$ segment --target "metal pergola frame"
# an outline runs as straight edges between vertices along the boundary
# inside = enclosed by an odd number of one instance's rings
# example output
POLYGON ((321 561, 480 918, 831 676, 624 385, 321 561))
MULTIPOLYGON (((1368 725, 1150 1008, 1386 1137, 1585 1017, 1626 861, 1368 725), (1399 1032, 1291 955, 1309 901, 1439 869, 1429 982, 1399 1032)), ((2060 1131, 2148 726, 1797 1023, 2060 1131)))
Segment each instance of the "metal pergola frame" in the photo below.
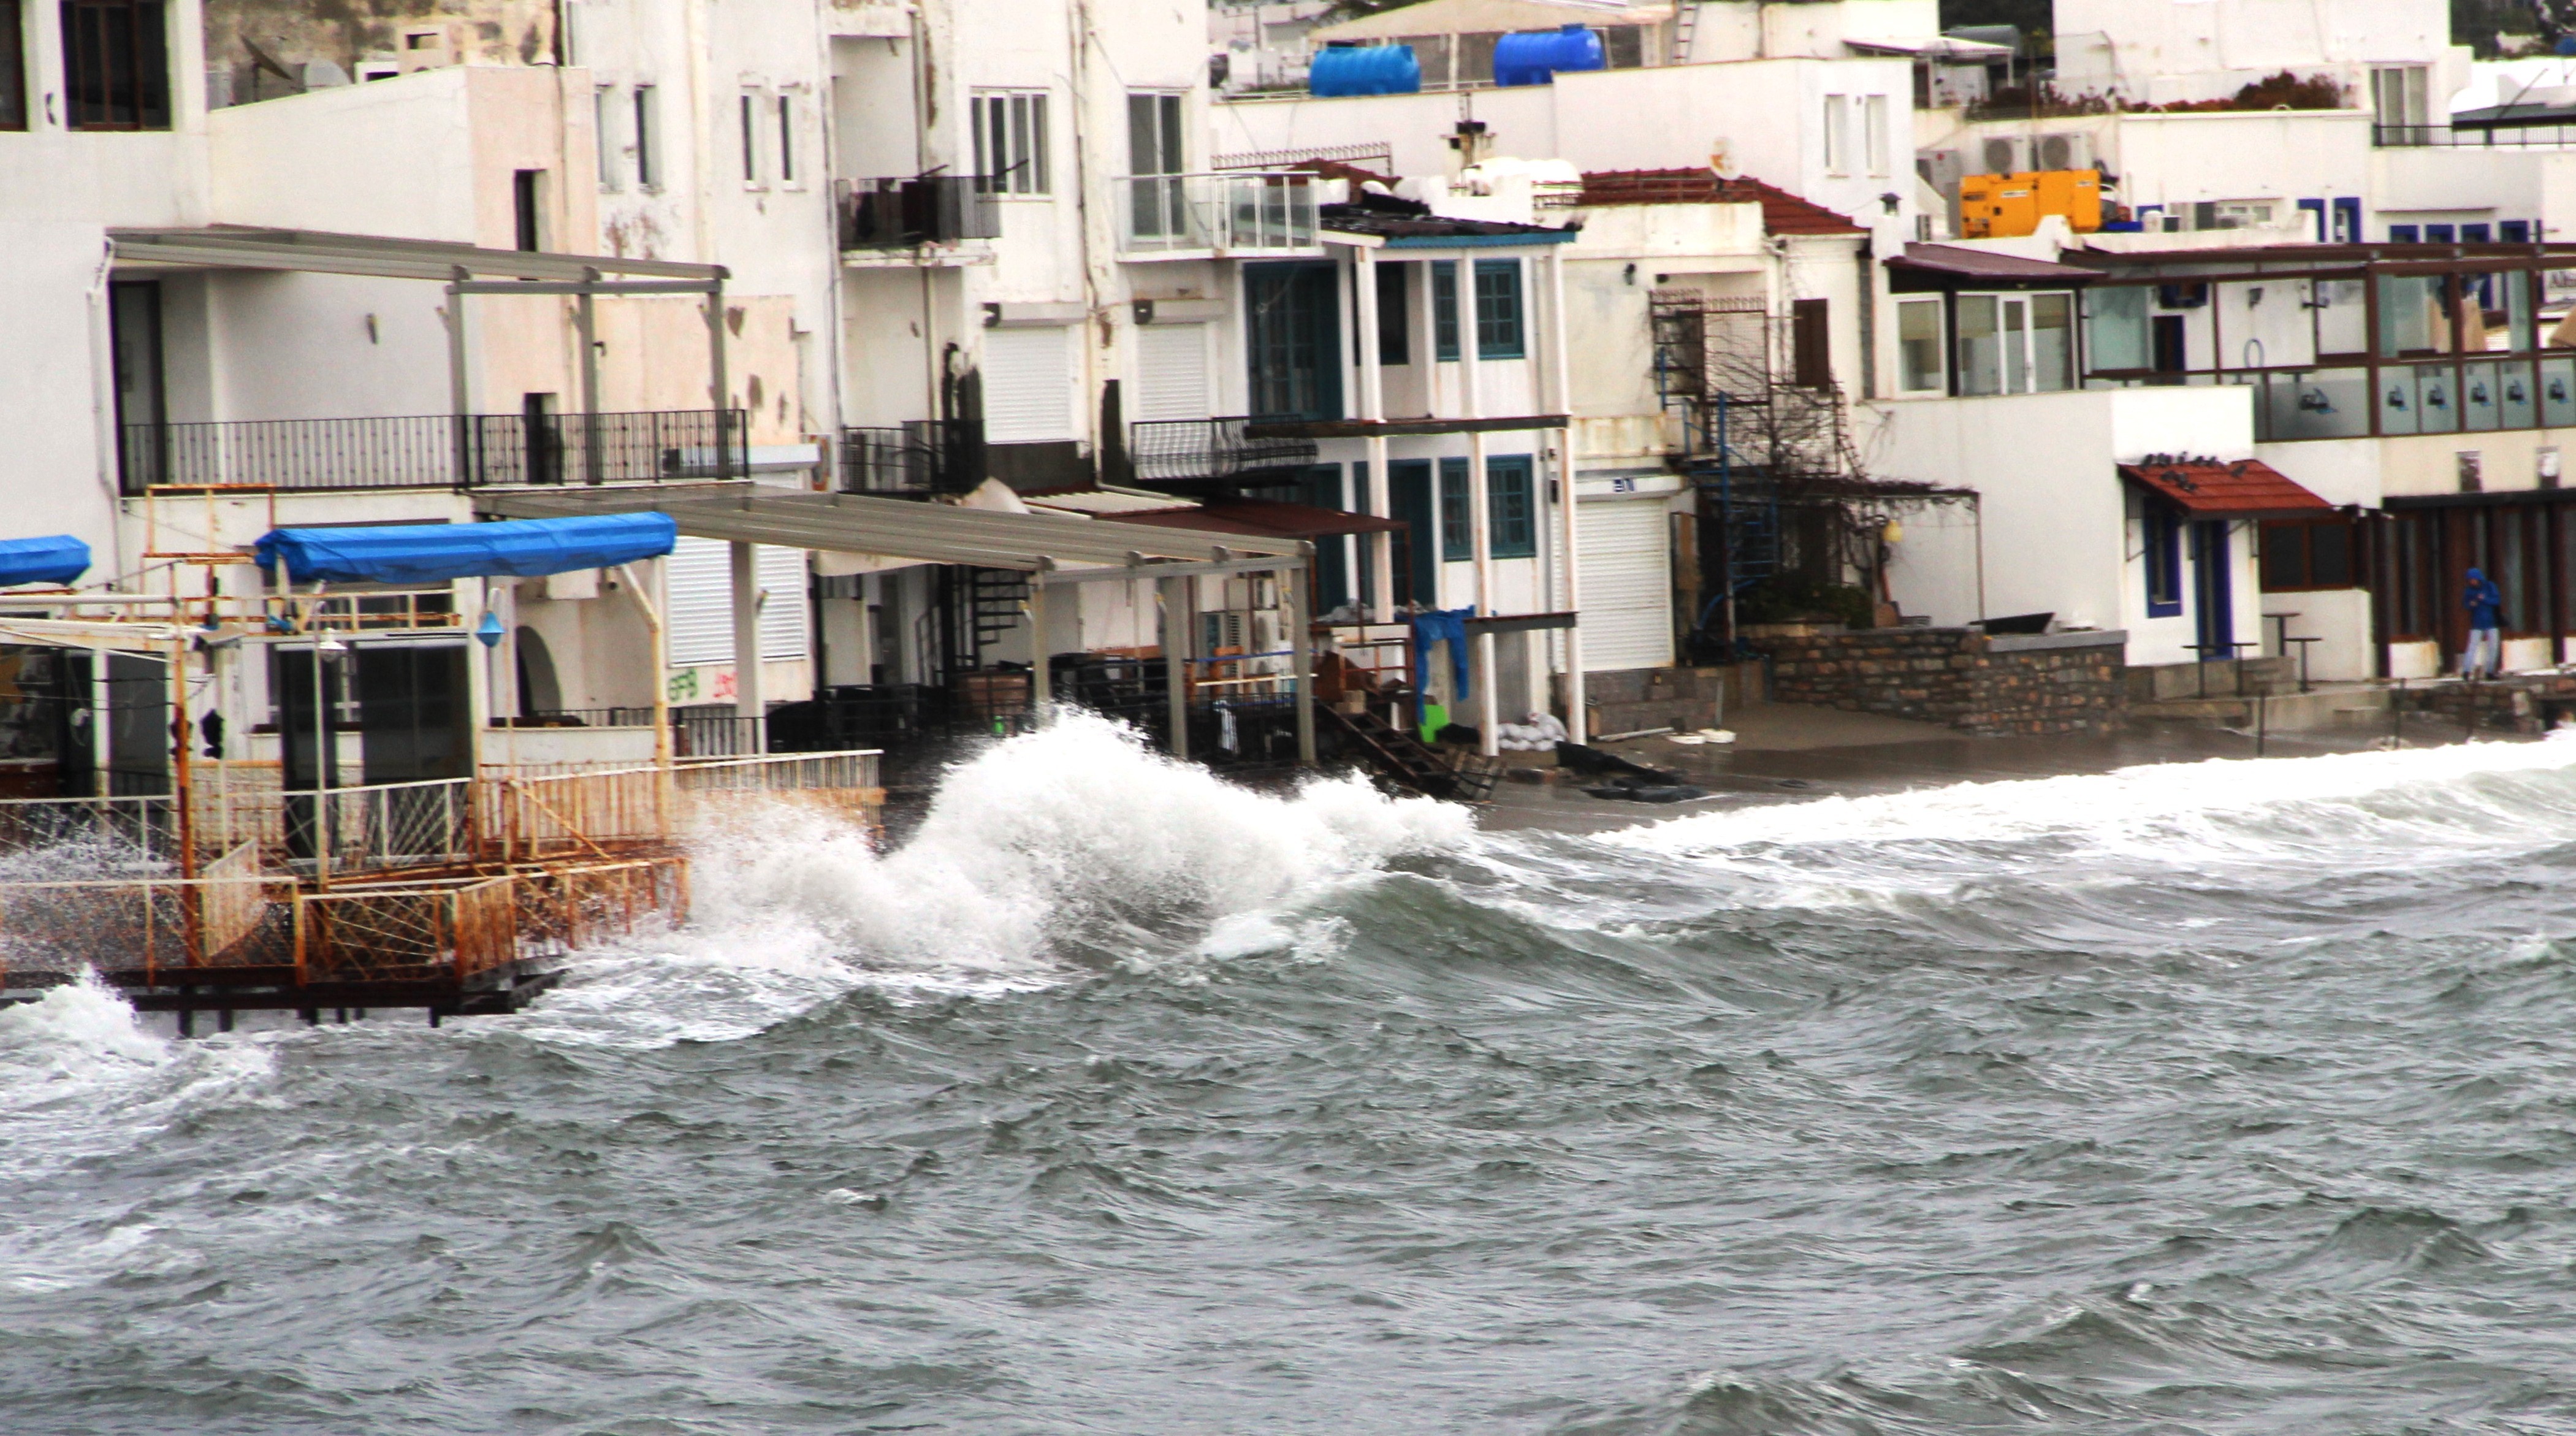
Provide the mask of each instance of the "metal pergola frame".
MULTIPOLYGON (((468 466, 470 410, 465 295, 576 297, 583 420, 593 425, 600 410, 594 299, 601 295, 704 294, 710 365, 709 403, 717 418, 717 477, 729 477, 731 448, 725 435, 728 382, 723 290, 729 272, 724 266, 680 261, 498 249, 464 243, 315 231, 222 225, 186 228, 109 228, 110 257, 118 265, 316 273, 443 282, 447 300, 444 318, 448 339, 450 388, 459 474, 468 466)), ((591 483, 600 482, 601 453, 594 434, 585 448, 591 483)))
MULTIPOLYGON (((752 584, 754 544, 1016 571, 1031 575, 1028 611, 1033 632, 1032 695, 1041 708, 1051 700, 1050 655, 1045 640, 1048 591, 1081 583, 1154 581, 1162 586, 1167 628, 1176 635, 1185 579, 1265 572, 1276 574, 1290 639, 1300 763, 1315 763, 1311 641, 1299 577, 1313 559, 1308 541, 1192 531, 1043 514, 1016 513, 870 496, 812 492, 737 482, 571 491, 478 492, 475 509, 488 517, 529 518, 649 511, 671 515, 680 534, 733 544, 737 701, 745 716, 762 716, 756 677, 759 660, 756 613, 744 597, 752 584)), ((1166 666, 1175 756, 1187 757, 1185 664, 1167 660, 1179 646, 1166 634, 1166 666)))

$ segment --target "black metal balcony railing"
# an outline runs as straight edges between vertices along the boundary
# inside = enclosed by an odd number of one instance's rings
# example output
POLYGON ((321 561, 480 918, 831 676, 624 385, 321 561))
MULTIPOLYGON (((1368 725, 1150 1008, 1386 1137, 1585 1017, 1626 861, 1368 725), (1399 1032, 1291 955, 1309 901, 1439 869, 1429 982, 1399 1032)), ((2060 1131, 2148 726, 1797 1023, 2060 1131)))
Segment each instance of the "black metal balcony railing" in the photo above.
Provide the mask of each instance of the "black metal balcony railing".
POLYGON ((915 177, 844 180, 837 183, 842 248, 855 250, 908 248, 1000 237, 1000 207, 993 194, 978 192, 978 182, 972 176, 928 175, 915 177))
POLYGON ((1246 428, 1264 420, 1238 416, 1182 421, 1138 421, 1130 424, 1130 450, 1136 476, 1143 483, 1229 487, 1274 483, 1293 477, 1317 459, 1318 449, 1312 438, 1248 438, 1246 428))
POLYGON ((748 473, 747 416, 742 410, 545 415, 450 415, 126 425, 121 435, 119 465, 123 492, 137 495, 154 486, 239 486, 308 491, 476 487, 515 484, 616 482, 741 477, 748 473))
POLYGON ((2380 148, 2451 147, 2504 148, 2557 148, 2576 147, 2576 124, 2543 123, 2499 126, 2456 127, 2448 125, 2372 125, 2373 145, 2380 148))
POLYGON ((923 497, 971 492, 985 478, 983 427, 980 421, 960 420, 909 421, 898 427, 845 427, 840 454, 841 490, 846 493, 923 497))

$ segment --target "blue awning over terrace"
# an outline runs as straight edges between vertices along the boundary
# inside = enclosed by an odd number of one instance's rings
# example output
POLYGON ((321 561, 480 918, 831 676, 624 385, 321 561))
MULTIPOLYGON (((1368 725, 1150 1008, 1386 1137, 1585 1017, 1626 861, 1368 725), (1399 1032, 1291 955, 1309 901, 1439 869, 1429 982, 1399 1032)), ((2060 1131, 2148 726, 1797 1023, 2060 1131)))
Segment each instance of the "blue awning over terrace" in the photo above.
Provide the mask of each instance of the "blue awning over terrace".
POLYGON ((91 550, 84 541, 66 534, 36 538, 0 540, 0 587, 31 583, 67 585, 78 580, 91 564, 91 550))
POLYGON ((432 583, 477 576, 535 577, 667 555, 673 549, 678 527, 668 514, 643 512, 473 523, 276 529, 260 538, 254 550, 260 567, 273 572, 282 559, 290 582, 432 583))

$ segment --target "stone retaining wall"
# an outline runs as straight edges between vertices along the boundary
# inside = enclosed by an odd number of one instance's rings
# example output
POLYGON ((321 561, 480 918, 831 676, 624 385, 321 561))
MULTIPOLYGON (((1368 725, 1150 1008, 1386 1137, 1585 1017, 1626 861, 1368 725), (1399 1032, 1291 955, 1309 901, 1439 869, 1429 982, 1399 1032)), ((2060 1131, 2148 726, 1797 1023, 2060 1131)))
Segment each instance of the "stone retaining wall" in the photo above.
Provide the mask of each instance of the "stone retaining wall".
POLYGON ((1809 704, 1944 724, 1978 736, 2113 731, 2127 722, 2124 631, 1993 637, 1966 628, 1898 628, 1756 639, 1771 657, 1770 696, 1774 702, 1809 704))

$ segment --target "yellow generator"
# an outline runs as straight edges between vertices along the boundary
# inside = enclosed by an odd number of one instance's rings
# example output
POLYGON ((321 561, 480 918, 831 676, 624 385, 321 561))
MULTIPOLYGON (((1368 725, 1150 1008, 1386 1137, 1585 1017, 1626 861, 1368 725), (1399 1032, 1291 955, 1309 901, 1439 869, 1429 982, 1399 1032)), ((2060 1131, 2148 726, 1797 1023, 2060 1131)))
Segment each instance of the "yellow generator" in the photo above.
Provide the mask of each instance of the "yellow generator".
POLYGON ((2099 231, 2102 220, 2099 171, 2088 169, 1965 176, 1960 189, 1961 234, 1967 238, 2016 237, 2034 234, 2043 215, 2062 215, 2075 232, 2099 231))

